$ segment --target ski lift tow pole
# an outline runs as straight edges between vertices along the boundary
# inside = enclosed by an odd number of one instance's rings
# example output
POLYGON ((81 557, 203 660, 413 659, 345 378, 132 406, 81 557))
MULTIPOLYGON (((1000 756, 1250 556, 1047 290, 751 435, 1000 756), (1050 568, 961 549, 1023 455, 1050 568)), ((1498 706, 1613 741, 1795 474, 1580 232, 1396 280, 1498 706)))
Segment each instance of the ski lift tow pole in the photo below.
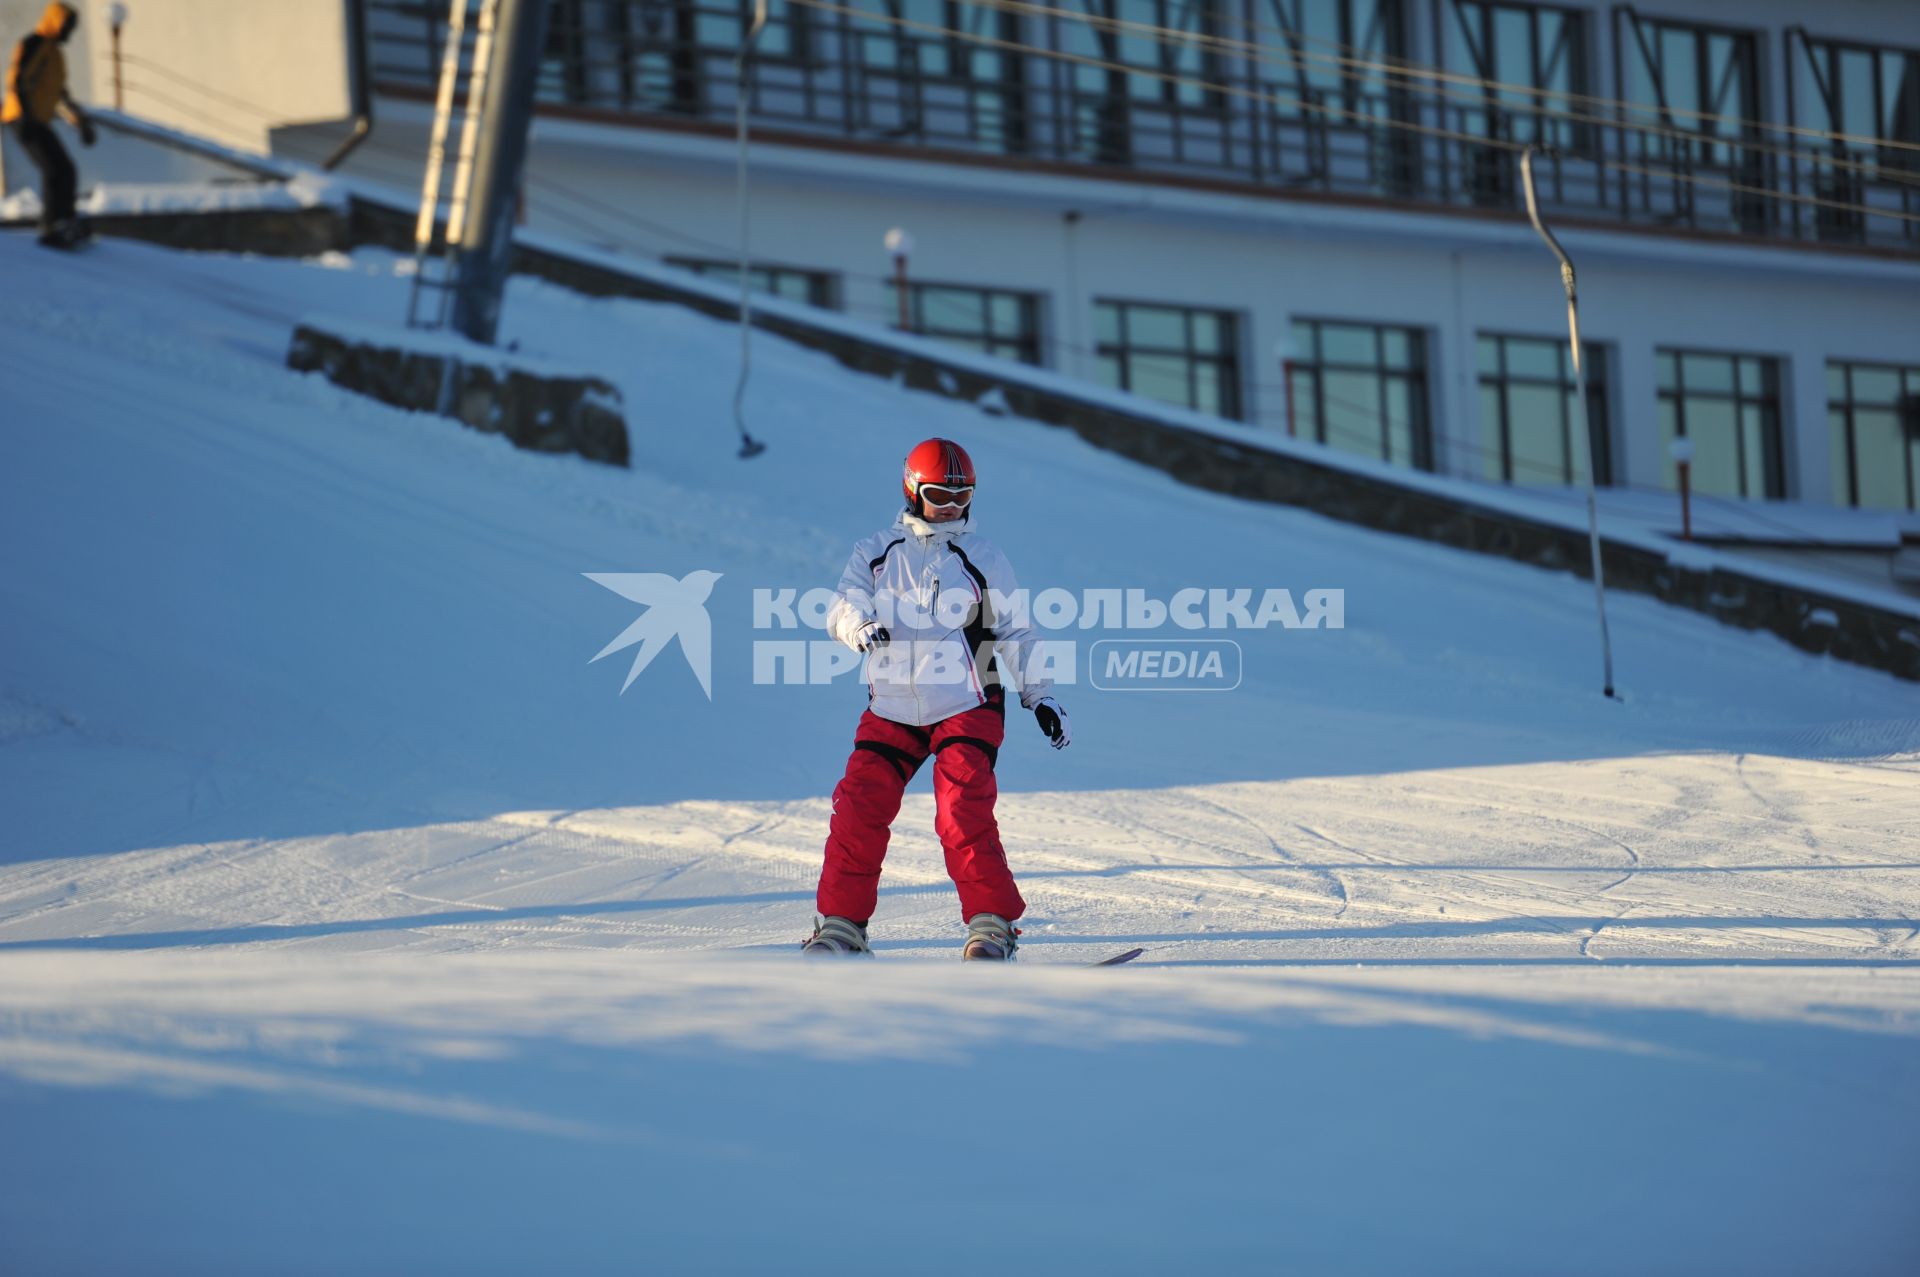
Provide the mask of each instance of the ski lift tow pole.
POLYGON ((747 428, 744 411, 744 396, 750 373, 750 349, 752 324, 750 268, 748 177, 748 70, 756 43, 768 20, 768 0, 756 0, 752 22, 744 34, 736 63, 736 92, 737 194, 739 229, 739 284, 740 366, 733 398, 733 418, 741 440, 739 455, 743 460, 765 452, 765 443, 754 439, 747 428))

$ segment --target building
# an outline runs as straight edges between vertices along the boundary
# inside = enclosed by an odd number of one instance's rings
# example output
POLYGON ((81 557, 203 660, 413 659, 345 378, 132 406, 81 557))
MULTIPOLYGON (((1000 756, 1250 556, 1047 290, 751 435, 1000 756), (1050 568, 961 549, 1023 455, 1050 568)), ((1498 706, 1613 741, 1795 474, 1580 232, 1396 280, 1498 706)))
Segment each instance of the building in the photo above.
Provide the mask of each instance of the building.
MULTIPOLYGON (((1677 483, 1671 441, 1691 441, 1693 489, 1711 498, 1920 509, 1920 12, 1911 1, 1651 0, 1647 5, 1441 0, 772 0, 748 68, 755 282, 783 294, 888 324, 901 313, 883 234, 909 229, 907 322, 943 339, 1399 464, 1496 482, 1552 485, 1576 482, 1564 301, 1553 263, 1522 213, 1519 149, 1538 143, 1541 202, 1579 264, 1597 477, 1615 488, 1661 491, 1677 483)), ((714 0, 553 0, 525 204, 531 225, 705 272, 735 271, 737 58, 753 7, 714 0)), ((346 171, 416 189, 447 30, 446 0, 364 0, 379 124, 346 171)), ((312 160, 333 149, 339 128, 270 127, 273 149, 312 160)), ((338 87, 345 50, 308 34, 310 72, 338 87)), ((273 24, 276 6, 240 6, 248 23, 273 24)))

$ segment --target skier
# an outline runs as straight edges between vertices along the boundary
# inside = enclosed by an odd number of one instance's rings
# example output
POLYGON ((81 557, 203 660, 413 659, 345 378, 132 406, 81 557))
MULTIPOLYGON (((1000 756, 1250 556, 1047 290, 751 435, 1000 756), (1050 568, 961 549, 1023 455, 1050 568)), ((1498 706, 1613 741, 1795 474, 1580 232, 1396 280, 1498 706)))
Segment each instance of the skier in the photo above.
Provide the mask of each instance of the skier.
POLYGON ((67 91, 67 72, 62 48, 78 25, 78 14, 69 3, 49 3, 33 32, 16 45, 6 75, 4 104, 0 106, 0 122, 9 126, 42 175, 41 245, 71 249, 86 240, 88 232, 75 216, 77 175, 73 162, 50 125, 57 114, 64 114, 79 132, 83 145, 91 147, 96 139, 92 123, 67 91))
POLYGON ((869 703, 856 728, 854 748, 836 788, 816 903, 821 916, 804 948, 807 954, 869 953, 867 934, 891 827, 910 777, 932 755, 938 832, 968 930, 961 955, 968 960, 1011 960, 1024 903, 1006 861, 993 812, 997 791, 994 768, 1003 737, 1007 675, 1056 750, 1071 743, 1068 719, 1039 670, 1039 643, 1021 617, 996 615, 994 602, 1013 598, 1015 577, 1005 557, 976 531, 971 516, 976 470, 963 447, 936 437, 918 444, 905 459, 903 487, 907 503, 890 527, 859 541, 845 567, 826 621, 831 635, 868 657, 869 703))

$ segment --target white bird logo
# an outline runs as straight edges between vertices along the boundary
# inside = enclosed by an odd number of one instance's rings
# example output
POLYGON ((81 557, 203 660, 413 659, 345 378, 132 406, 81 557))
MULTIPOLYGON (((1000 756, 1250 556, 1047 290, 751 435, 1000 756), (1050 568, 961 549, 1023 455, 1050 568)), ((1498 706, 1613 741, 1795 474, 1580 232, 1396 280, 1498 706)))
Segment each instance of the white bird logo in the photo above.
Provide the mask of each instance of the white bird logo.
POLYGON ((711 654, 711 622, 704 605, 722 574, 698 569, 678 579, 664 573, 584 573, 587 578, 646 608, 642 615, 591 659, 590 664, 634 644, 640 645, 621 691, 625 691, 672 639, 679 638, 682 651, 708 699, 712 699, 710 676, 711 654))

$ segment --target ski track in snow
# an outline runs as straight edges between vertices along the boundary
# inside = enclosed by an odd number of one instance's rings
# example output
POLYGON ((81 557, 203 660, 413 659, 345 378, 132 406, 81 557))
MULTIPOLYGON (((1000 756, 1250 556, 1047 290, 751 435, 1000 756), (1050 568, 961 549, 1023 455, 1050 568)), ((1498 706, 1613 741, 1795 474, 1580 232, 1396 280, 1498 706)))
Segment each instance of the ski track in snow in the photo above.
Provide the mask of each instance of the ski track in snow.
MULTIPOLYGON (((1435 958, 1526 960, 1568 952, 1614 960, 1700 956, 1854 957, 1870 962, 1912 931, 1920 865, 1891 860, 1876 828, 1831 824, 1816 855, 1794 835, 1801 822, 1736 812, 1746 782, 1731 768, 1710 800, 1703 781, 1686 780, 1687 806, 1635 804, 1631 835, 1566 815, 1576 783, 1562 763, 1423 775, 1381 803, 1377 778, 1314 779, 1169 790, 1005 795, 1001 819, 1038 924, 1029 926, 1029 950, 1075 951, 1149 934, 1156 948, 1143 962, 1435 958), (1268 831, 1291 827, 1323 852, 1291 851, 1268 831), (1730 812, 1720 832, 1699 829, 1715 811, 1730 812), (1396 859, 1360 848, 1402 846, 1396 859), (1729 930, 1748 937, 1729 953, 1729 930)), ((520 948, 599 931, 637 948, 668 949, 691 943, 777 946, 802 928, 826 823, 822 801, 776 804, 703 804, 501 817, 391 831, 128 852, 76 861, 34 861, 0 870, 0 951, 43 943, 152 940, 328 946, 330 936, 351 937, 351 947, 435 944, 438 933, 457 926, 462 947, 520 948), (401 901, 405 923, 383 940, 381 899, 401 901)), ((946 891, 927 794, 912 791, 904 805, 874 935, 897 957, 947 957, 946 891)), ((1897 819, 1914 803, 1910 783, 1851 768, 1848 803, 1897 819)), ((1835 764, 1772 760, 1777 784, 1811 770, 1832 793, 1835 764)), ((1576 767, 1582 807, 1606 793, 1599 762, 1576 767)), ((1636 787, 1659 759, 1623 762, 1617 786, 1636 787)), ((1701 771, 1709 759, 1674 758, 1675 772, 1701 771)))

